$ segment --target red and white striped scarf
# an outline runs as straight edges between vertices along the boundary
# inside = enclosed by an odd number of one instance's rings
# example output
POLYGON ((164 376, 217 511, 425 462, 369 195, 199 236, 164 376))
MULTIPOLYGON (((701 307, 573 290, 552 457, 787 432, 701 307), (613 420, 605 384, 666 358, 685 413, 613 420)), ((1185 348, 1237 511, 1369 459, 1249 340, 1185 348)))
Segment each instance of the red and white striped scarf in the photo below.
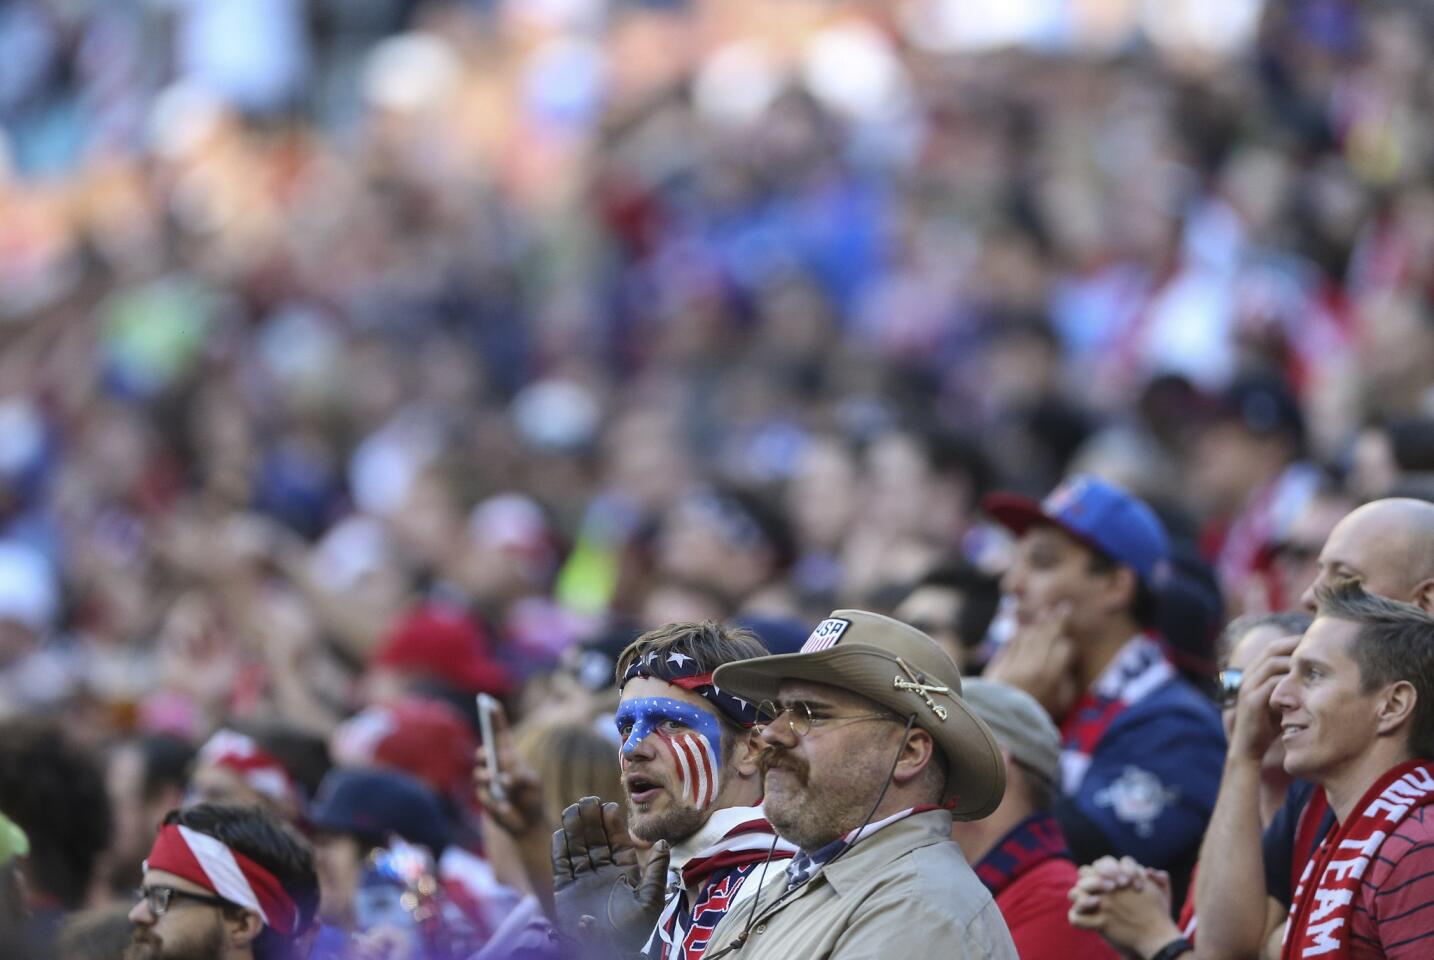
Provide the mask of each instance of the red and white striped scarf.
POLYGON ((1281 960, 1327 955, 1334 960, 1350 957, 1349 925, 1354 909, 1354 902, 1365 873, 1385 840, 1411 811, 1434 802, 1434 763, 1418 759, 1407 761, 1389 771, 1370 788, 1355 807, 1356 812, 1328 836, 1306 866, 1297 888, 1285 930, 1281 960))

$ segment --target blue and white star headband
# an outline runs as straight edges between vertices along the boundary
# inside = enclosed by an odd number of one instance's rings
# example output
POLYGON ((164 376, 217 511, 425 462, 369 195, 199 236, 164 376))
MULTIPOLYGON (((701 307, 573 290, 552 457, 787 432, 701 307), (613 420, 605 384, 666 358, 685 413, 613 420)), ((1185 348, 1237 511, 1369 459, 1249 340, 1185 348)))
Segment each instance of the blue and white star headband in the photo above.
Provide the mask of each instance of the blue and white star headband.
POLYGON ((702 672, 695 658, 676 651, 666 652, 651 651, 643 656, 635 658, 626 671, 619 689, 628 681, 635 678, 647 678, 658 679, 701 696, 714 706, 725 719, 742 728, 751 728, 757 721, 756 705, 733 694, 723 691, 714 684, 712 673, 702 672))

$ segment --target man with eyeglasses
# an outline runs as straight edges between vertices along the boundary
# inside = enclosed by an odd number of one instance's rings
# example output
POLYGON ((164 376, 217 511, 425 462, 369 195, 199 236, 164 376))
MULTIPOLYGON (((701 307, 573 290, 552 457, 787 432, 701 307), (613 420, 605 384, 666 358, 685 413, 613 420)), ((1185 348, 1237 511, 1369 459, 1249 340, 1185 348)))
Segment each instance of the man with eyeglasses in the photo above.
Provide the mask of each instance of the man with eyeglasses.
POLYGON ((557 928, 564 934, 564 956, 602 958, 642 955, 660 960, 698 960, 720 918, 744 904, 764 876, 780 874, 795 848, 776 837, 759 808, 763 789, 755 758, 760 745, 754 733, 756 703, 725 690, 712 676, 722 665, 767 654, 764 645, 747 630, 707 622, 670 624, 641 636, 622 653, 615 668, 622 695, 615 716, 627 822, 616 804, 589 797, 566 808, 553 848, 557 928), (638 868, 637 843, 655 845, 644 869, 638 868))
POLYGON ((799 653, 741 661, 718 667, 713 681, 737 696, 759 702, 763 811, 778 833, 801 851, 775 879, 764 884, 751 904, 728 912, 713 934, 703 958, 739 957, 743 960, 939 956, 949 958, 1017 958, 1000 911, 950 836, 952 819, 980 819, 996 809, 1005 791, 1005 766, 994 735, 961 698, 961 676, 951 657, 926 635, 898 621, 866 611, 837 610, 819 624, 799 653))
POLYGON ((128 915, 135 926, 125 960, 297 960, 307 954, 307 937, 318 903, 318 882, 311 853, 304 841, 270 815, 254 807, 201 804, 168 813, 146 861, 137 903, 128 915))

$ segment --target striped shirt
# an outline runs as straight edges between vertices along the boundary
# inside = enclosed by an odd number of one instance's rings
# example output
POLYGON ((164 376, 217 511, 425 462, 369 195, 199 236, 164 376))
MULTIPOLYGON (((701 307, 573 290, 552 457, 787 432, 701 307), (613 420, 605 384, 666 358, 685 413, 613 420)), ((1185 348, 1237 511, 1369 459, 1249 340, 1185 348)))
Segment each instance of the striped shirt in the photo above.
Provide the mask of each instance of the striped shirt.
POLYGON ((1434 955, 1434 805, 1413 810, 1384 842, 1359 889, 1350 926, 1350 954, 1353 960, 1427 960, 1434 955))

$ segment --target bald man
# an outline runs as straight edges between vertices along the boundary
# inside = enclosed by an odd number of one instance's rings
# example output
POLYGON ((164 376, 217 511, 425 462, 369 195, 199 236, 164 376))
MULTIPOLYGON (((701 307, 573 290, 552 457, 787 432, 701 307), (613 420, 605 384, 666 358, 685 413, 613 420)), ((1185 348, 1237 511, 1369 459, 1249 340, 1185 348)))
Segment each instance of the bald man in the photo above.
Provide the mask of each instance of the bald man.
MULTIPOLYGON (((1270 644, 1245 670, 1237 702, 1236 717, 1215 808, 1202 845, 1196 884, 1197 946, 1198 957, 1253 956, 1277 957, 1293 884, 1334 821, 1322 790, 1297 780, 1261 840, 1258 796, 1261 758, 1279 732, 1278 718, 1268 703, 1274 687, 1289 671, 1290 657, 1299 637, 1288 637, 1270 644)), ((1302 606, 1313 611, 1315 588, 1343 579, 1359 580, 1368 592, 1414 604, 1434 614, 1434 503, 1404 498, 1375 500, 1349 513, 1333 529, 1319 555, 1319 574, 1301 598, 1302 606)))
POLYGON ((1373 501, 1352 511, 1333 528, 1319 556, 1319 574, 1301 596, 1301 604, 1312 613, 1315 609, 1314 593, 1317 587, 1343 578, 1360 581, 1367 592, 1412 603, 1434 613, 1434 505, 1426 501, 1406 498, 1391 498, 1373 501))

